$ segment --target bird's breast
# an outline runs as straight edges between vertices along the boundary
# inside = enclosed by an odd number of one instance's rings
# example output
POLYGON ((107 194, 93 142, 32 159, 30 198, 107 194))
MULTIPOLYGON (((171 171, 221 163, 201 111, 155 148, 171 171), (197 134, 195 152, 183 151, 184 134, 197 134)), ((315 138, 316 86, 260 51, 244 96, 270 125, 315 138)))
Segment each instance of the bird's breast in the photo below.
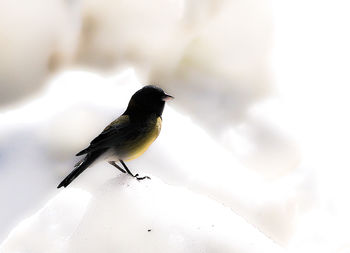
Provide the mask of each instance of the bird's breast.
POLYGON ((124 155, 123 159, 127 161, 130 160, 134 159, 138 157, 144 153, 159 135, 161 128, 162 120, 160 116, 156 118, 148 121, 148 122, 145 126, 140 129, 140 133, 128 143, 127 147, 127 151, 124 155))

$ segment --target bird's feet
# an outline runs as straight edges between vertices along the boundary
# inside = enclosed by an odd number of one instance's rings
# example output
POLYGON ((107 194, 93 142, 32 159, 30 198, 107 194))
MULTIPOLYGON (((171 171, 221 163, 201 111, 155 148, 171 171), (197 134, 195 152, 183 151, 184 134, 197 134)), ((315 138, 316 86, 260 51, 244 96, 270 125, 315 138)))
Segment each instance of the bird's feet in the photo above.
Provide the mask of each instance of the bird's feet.
POLYGON ((146 176, 140 177, 139 174, 135 174, 135 175, 131 173, 131 172, 126 165, 123 160, 119 160, 123 166, 126 172, 127 173, 131 176, 137 179, 138 181, 146 179, 151 179, 150 177, 146 176))
POLYGON ((130 175, 135 178, 139 181, 146 179, 152 179, 148 176, 146 176, 140 177, 139 174, 134 174, 136 175, 130 175))

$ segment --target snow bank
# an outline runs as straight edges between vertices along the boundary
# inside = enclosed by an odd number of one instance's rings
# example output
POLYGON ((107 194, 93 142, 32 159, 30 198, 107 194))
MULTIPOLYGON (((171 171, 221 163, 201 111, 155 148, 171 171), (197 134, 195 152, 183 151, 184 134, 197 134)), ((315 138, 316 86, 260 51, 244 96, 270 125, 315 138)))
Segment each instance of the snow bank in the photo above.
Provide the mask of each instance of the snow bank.
MULTIPOLYGON (((76 71, 66 72, 56 77, 36 100, 30 103, 1 115, 2 142, 0 144, 0 149, 6 151, 5 159, 1 160, 0 199, 8 207, 0 210, 1 217, 5 217, 0 233, 3 237, 8 230, 41 206, 55 194, 57 185, 70 170, 76 159, 73 154, 87 145, 91 139, 124 110, 130 96, 141 86, 132 69, 116 75, 105 77, 87 71, 76 71), (16 193, 16 198, 8 192, 16 193), (20 153, 22 159, 16 159, 20 153)), ((170 107, 177 102, 173 103, 166 106, 164 113, 162 130, 158 139, 142 157, 128 163, 129 167, 141 174, 146 173, 152 174, 169 184, 185 187, 199 194, 210 197, 231 208, 276 241, 283 242, 289 238, 293 230, 296 211, 299 199, 295 197, 295 188, 300 183, 294 176, 280 181, 271 182, 257 173, 246 168, 225 148, 220 145, 215 139, 199 126, 185 113, 181 113, 170 107)), ((85 172, 72 184, 77 187, 93 191, 116 174, 112 166, 96 165, 85 172)))
POLYGON ((133 92, 141 86, 131 70, 104 78, 99 75, 83 71, 75 71, 62 73, 49 82, 44 90, 30 102, 18 105, 15 109, 0 112, 0 151, 1 155, 0 164, 0 202, 7 208, 0 208, 1 225, 0 230, 0 240, 3 240, 6 233, 20 221, 38 209, 56 193, 56 187, 59 181, 69 171, 76 160, 74 154, 81 149, 107 124, 123 110, 133 92))
POLYGON ((143 252, 214 252, 265 253, 284 252, 269 239, 228 208, 208 198, 190 191, 182 187, 169 186, 151 174, 152 180, 147 180, 140 182, 126 175, 121 175, 110 180, 90 194, 84 191, 73 188, 64 189, 37 214, 20 224, 0 248, 1 252, 118 252, 122 253, 143 252))
POLYGON ((0 252, 64 252, 62 247, 64 241, 68 239, 73 233, 78 226, 83 214, 85 211, 91 198, 90 194, 82 190, 76 189, 67 189, 67 190, 58 194, 51 200, 40 210, 34 215, 22 221, 10 234, 0 247, 0 252))
MULTIPOLYGON (((142 157, 128 163, 133 172, 150 175, 155 179, 142 186, 160 190, 155 196, 156 200, 166 202, 167 194, 175 200, 181 198, 172 194, 169 189, 175 189, 200 199, 210 199, 217 206, 229 208, 248 222, 258 228, 261 232, 294 252, 335 252, 347 247, 349 222, 347 218, 349 206, 345 200, 349 188, 347 182, 346 160, 338 160, 344 164, 330 169, 330 163, 320 164, 326 159, 335 158, 334 152, 322 153, 325 158, 316 157, 319 144, 304 138, 309 144, 314 156, 308 156, 301 165, 294 164, 287 170, 281 168, 281 173, 272 173, 275 177, 268 177, 264 171, 253 170, 238 161, 232 153, 185 112, 180 112, 172 107, 176 102, 176 98, 173 103, 166 106, 163 119, 163 129, 158 139, 142 157), (326 227, 331 224, 332 230, 326 227)), ((75 161, 73 154, 85 146, 107 124, 124 110, 130 96, 141 86, 134 72, 130 70, 119 74, 103 77, 94 73, 83 71, 66 72, 56 77, 37 99, 33 101, 1 114, 0 149, 2 156, 0 160, 0 201, 5 208, 0 209, 2 237, 21 220, 29 216, 57 193, 56 186, 71 169, 75 161)), ((12 232, 5 245, 13 249, 21 247, 22 243, 8 244, 32 234, 49 233, 47 241, 57 241, 55 250, 74 250, 85 245, 80 245, 85 240, 80 240, 85 226, 98 226, 98 221, 92 221, 87 215, 101 216, 95 208, 89 208, 86 214, 84 208, 88 201, 77 202, 78 206, 75 210, 75 201, 69 200, 74 211, 74 221, 62 221, 65 217, 54 217, 48 214, 52 222, 63 222, 63 227, 42 225, 49 219, 44 216, 36 215, 37 224, 25 222, 28 231, 17 237, 17 232, 12 232), (73 230, 72 241, 61 243, 73 230), (44 229, 52 229, 51 233, 44 229)), ((113 190, 109 191, 110 184, 120 185, 117 178, 113 183, 103 185, 120 173, 104 162, 95 165, 82 174, 71 186, 81 189, 93 196, 91 207, 103 199, 101 192, 105 191, 106 197, 120 198, 113 190)), ((259 106, 251 113, 265 119, 276 118, 284 113, 281 101, 276 100, 272 103, 259 106)), ((233 139, 228 138, 226 143, 240 146, 249 155, 253 150, 242 141, 241 132, 237 131, 233 139)), ((262 146, 271 139, 264 130, 255 136, 254 130, 251 134, 252 143, 256 140, 262 146)), ((33 238, 22 245, 28 245, 28 250, 48 247, 44 242, 37 246, 33 238)), ((199 217, 194 225, 184 218, 181 222, 192 224, 180 231, 193 231, 194 226, 202 221, 199 217)), ((211 217, 212 208, 201 208, 201 215, 211 217)), ((148 190, 142 188, 134 201, 145 201, 140 193, 148 190)), ((220 248, 224 244, 230 249, 230 241, 215 243, 220 248)), ((159 225, 159 229, 169 224, 167 220, 161 220, 163 225, 159 225)), ((182 203, 176 211, 181 213, 183 208, 182 203)), ((252 238, 247 231, 246 241, 252 238)), ((14 231, 22 231, 22 224, 14 231)), ((201 202, 193 197, 192 203, 201 202)), ((153 213, 148 208, 144 210, 148 213, 153 213)), ((108 212, 119 213, 108 208, 108 212)), ((341 132, 334 136, 341 138, 341 132)), ((80 198, 78 193, 72 198, 80 198)), ((232 231, 224 226, 223 230, 232 231)), ((177 219, 169 215, 172 221, 177 219)), ((321 128, 326 132, 326 125, 321 128)), ((114 201, 109 201, 106 208, 114 201)), ((251 233, 256 234, 254 228, 251 233)), ((224 232, 221 237, 226 238, 224 232)), ((205 233, 202 238, 207 238, 205 233)), ((130 184, 132 188, 137 186, 130 184)), ((147 200, 151 198, 149 193, 147 200)))

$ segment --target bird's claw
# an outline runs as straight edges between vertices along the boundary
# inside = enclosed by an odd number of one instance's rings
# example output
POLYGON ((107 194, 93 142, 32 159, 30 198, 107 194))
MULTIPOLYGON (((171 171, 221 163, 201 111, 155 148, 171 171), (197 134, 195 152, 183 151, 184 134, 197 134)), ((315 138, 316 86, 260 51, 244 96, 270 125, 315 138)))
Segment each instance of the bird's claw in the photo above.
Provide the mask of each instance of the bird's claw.
POLYGON ((139 181, 146 179, 152 179, 148 176, 138 177, 138 173, 136 176, 135 174, 135 178, 139 181))
POLYGON ((134 175, 130 175, 135 178, 139 181, 146 179, 152 179, 148 176, 146 176, 140 177, 138 173, 134 175))

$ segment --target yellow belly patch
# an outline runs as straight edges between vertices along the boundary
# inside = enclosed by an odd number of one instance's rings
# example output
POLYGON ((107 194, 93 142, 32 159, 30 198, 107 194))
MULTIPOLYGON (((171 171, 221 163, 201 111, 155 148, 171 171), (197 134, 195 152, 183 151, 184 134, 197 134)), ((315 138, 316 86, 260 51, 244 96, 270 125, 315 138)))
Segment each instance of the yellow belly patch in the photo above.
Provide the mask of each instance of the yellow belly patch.
POLYGON ((159 116, 154 123, 153 122, 151 127, 150 125, 150 131, 146 133, 130 147, 130 151, 128 152, 128 156, 124 159, 127 161, 133 160, 143 154, 159 135, 161 128, 162 119, 159 116))

